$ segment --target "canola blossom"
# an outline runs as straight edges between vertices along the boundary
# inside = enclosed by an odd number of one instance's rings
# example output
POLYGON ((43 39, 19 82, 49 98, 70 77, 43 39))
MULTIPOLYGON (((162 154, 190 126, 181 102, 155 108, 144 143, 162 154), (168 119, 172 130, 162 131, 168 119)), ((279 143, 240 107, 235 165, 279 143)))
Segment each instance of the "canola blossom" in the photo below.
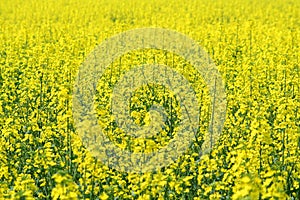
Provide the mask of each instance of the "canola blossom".
MULTIPOLYGON (((144 85, 153 84, 154 89, 158 85, 166 87, 173 92, 179 103, 181 117, 174 137, 167 146, 162 148, 155 152, 148 153, 134 153, 120 149, 110 142, 109 138, 102 134, 102 130, 97 121, 97 114, 94 110, 93 101, 97 83, 106 67, 114 60, 130 51, 140 49, 158 49, 166 51, 172 51, 188 60, 196 69, 196 73, 200 74, 208 85, 211 97, 212 111, 212 115, 210 125, 210 132, 204 140, 202 147, 202 152, 209 152, 212 148, 221 132, 225 118, 226 108, 226 98, 224 86, 221 78, 215 66, 209 57, 195 42, 180 34, 170 30, 155 28, 145 28, 128 31, 107 40, 93 51, 84 63, 79 71, 75 85, 73 96, 73 114, 77 127, 76 127, 82 138, 86 147, 97 157, 103 162, 112 167, 116 167, 117 171, 138 172, 147 172, 157 170, 168 165, 186 151, 194 137, 197 137, 197 131, 199 124, 198 102, 193 89, 189 86, 189 82, 175 70, 170 70, 169 66, 153 64, 144 65, 140 67, 135 67, 118 79, 117 85, 112 86, 113 90, 111 97, 111 111, 117 126, 125 132, 135 138, 147 138, 162 131, 160 128, 165 122, 160 120, 159 116, 154 117, 153 111, 160 111, 147 108, 152 112, 151 124, 142 126, 138 126, 131 118, 128 104, 131 100, 133 92, 144 85)), ((160 108, 168 107, 165 101, 164 105, 160 105, 160 108)), ((164 95, 163 92, 157 95, 164 95)))
POLYGON ((55 0, 42 1, 28 0, 0 1, 0 199, 165 199, 300 199, 300 30, 300 1, 294 0, 281 1, 257 0, 252 1, 232 0, 206 1, 202 0, 182 1, 169 0, 153 1, 123 0, 55 0), (189 49, 177 38, 162 34, 152 34, 151 45, 143 44, 145 48, 129 48, 139 43, 145 30, 171 31, 187 38, 202 49, 202 67, 214 66, 215 72, 198 68, 194 58, 200 58, 197 51, 181 54, 189 49), (139 39, 100 49, 101 45, 109 43, 112 39, 139 30, 143 30, 139 39), (108 147, 112 147, 125 157, 110 154, 108 147), (97 127, 96 134, 91 134, 91 127, 97 127), (88 66, 86 73, 81 73, 84 66, 88 66), (157 155, 152 161, 150 155, 157 155), (124 46, 129 51, 121 51, 124 46), (209 73, 218 74, 218 78, 209 73), (107 56, 115 52, 111 58, 107 56))

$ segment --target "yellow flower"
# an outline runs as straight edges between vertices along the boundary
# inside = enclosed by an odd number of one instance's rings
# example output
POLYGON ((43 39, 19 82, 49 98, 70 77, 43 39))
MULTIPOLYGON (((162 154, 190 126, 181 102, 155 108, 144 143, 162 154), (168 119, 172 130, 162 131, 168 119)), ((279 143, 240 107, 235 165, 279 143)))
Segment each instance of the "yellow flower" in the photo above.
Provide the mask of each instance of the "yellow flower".
POLYGON ((107 200, 109 197, 105 192, 101 194, 100 197, 101 200, 107 200))

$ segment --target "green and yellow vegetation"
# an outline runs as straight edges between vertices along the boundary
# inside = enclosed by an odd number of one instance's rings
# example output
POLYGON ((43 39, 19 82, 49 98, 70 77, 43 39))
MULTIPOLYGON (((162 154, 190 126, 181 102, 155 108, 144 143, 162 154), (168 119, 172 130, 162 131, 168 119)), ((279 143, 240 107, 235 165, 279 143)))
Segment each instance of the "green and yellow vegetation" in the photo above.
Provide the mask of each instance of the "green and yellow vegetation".
POLYGON ((192 199, 300 199, 300 17, 300 1, 294 0, 279 1, 263 0, 218 0, 214 1, 208 0, 155 0, 151 1, 125 0, 0 0, 0 199, 192 199), (143 27, 158 27, 176 30, 195 40, 210 56, 218 67, 225 84, 228 105, 225 124, 221 137, 210 153, 200 157, 199 153, 204 135, 208 130, 211 107, 208 91, 205 84, 190 64, 170 52, 150 49, 130 52, 114 62, 105 72, 98 85, 98 92, 95 98, 95 105, 99 118, 99 123, 107 135, 118 147, 136 152, 154 151, 167 144, 176 133, 175 129, 180 120, 178 112, 180 108, 172 92, 161 86, 150 84, 137 90, 134 94, 130 106, 132 117, 138 125, 146 125, 150 123, 149 108, 153 103, 169 109, 166 113, 169 121, 164 130, 150 139, 134 139, 118 128, 110 111, 110 97, 113 87, 122 73, 136 65, 157 63, 169 65, 181 73, 190 81, 199 101, 199 130, 189 150, 174 163, 156 172, 140 174, 121 172, 108 167, 92 156, 83 145, 74 125, 72 114, 72 94, 74 82, 81 64, 92 50, 105 39, 124 31, 143 27))

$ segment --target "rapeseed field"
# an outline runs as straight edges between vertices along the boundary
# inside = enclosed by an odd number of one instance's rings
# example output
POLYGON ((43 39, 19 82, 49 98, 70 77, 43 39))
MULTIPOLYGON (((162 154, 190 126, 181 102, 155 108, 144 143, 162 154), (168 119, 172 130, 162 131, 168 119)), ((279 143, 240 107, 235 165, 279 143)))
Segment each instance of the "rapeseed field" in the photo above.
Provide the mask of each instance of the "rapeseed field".
MULTIPOLYGON (((0 199, 142 199, 189 199, 300 199, 300 1, 296 0, 227 0, 159 0, 148 1, 128 0, 0 0, 0 199), (137 173, 116 169, 102 162, 89 151, 77 129, 73 114, 74 87, 79 69, 96 47, 116 34, 145 27, 159 28, 176 31, 196 41, 214 62, 222 78, 226 94, 226 116, 222 131, 211 150, 204 154, 201 149, 205 141, 205 135, 210 132, 210 124, 214 111, 207 84, 191 63, 174 53, 158 49, 136 49, 113 60, 97 83, 97 92, 93 100, 98 122, 104 133, 117 148, 136 153, 154 152, 169 144, 180 130, 183 108, 175 92, 160 84, 146 84, 133 91, 128 108, 132 120, 138 127, 153 126, 153 116, 159 115, 161 123, 157 134, 152 133, 151 137, 143 138, 128 134, 116 122, 111 99, 114 88, 125 73, 142 64, 168 65, 188 80, 195 93, 198 104, 194 105, 199 116, 198 128, 188 149, 172 163, 157 170, 137 173)), ((139 77, 132 76, 133 81, 139 77)))

